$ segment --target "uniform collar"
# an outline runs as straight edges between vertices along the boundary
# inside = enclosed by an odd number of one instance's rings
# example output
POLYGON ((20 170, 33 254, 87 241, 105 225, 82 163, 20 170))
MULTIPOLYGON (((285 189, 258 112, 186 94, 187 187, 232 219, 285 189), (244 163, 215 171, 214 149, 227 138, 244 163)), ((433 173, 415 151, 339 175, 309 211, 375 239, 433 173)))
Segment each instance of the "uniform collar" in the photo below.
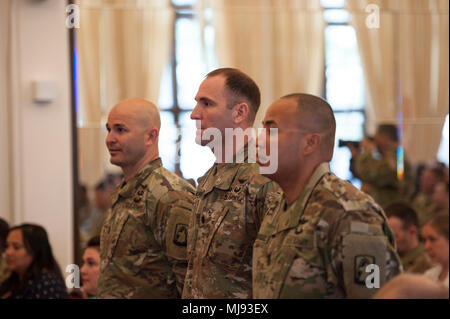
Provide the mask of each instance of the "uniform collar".
POLYGON ((147 164, 144 168, 137 173, 137 174, 127 181, 123 178, 116 190, 116 194, 113 195, 113 203, 117 200, 119 196, 125 198, 133 197, 136 190, 145 180, 152 172, 158 168, 162 167, 162 162, 161 158, 156 158, 156 159, 147 164))
POLYGON ((250 141, 234 155, 232 163, 226 163, 219 166, 216 162, 213 166, 208 172, 205 179, 201 178, 199 180, 199 185, 202 185, 205 194, 210 192, 213 188, 217 188, 223 190, 227 190, 230 188, 233 181, 238 172, 241 163, 236 162, 238 155, 243 153, 244 163, 248 162, 248 144, 252 143, 250 141), (204 182, 204 184, 201 183, 204 182))
POLYGON ((282 212, 279 217, 279 221, 277 222, 277 226, 273 233, 276 233, 297 226, 312 192, 324 175, 330 172, 329 163, 325 162, 317 166, 300 195, 285 211, 284 208, 286 204, 285 197, 283 194, 283 199, 280 204, 282 212))

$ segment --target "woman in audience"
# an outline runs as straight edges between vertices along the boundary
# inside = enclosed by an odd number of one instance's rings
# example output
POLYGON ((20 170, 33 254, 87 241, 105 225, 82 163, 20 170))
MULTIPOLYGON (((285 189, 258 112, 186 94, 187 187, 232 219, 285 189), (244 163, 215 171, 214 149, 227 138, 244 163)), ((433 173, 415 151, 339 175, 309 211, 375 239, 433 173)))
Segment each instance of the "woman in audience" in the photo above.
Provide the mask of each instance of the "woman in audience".
POLYGON ((64 281, 57 263, 53 256, 46 231, 41 226, 29 224, 24 224, 10 229, 7 239, 5 255, 7 266, 11 272, 10 277, 0 286, 0 298, 23 299, 64 299, 68 297, 64 281))
POLYGON ((95 236, 88 241, 86 249, 83 256, 83 265, 81 269, 82 288, 84 297, 86 298, 93 299, 96 297, 97 291, 97 283, 99 275, 100 261, 100 240, 99 236, 95 236))
POLYGON ((437 263, 437 265, 425 272, 425 275, 441 282, 448 288, 449 286, 449 213, 440 213, 436 215, 429 221, 425 224, 422 230, 422 236, 425 241, 424 247, 433 262, 437 263))

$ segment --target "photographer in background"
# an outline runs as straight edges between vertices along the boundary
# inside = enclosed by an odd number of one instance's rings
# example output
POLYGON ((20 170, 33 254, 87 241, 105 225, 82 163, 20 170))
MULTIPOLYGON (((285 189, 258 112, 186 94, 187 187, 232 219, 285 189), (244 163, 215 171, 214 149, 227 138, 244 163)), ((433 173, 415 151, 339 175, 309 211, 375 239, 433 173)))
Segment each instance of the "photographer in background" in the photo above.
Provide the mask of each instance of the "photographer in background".
POLYGON ((350 144, 348 146, 352 154, 352 158, 350 168, 355 177, 359 178, 363 183, 362 190, 372 196, 378 204, 385 208, 390 203, 409 199, 414 187, 414 179, 411 167, 405 156, 403 177, 399 178, 397 174, 397 151, 399 144, 396 126, 391 124, 383 124, 378 126, 373 142, 366 138, 360 143, 360 148, 357 148, 350 144))

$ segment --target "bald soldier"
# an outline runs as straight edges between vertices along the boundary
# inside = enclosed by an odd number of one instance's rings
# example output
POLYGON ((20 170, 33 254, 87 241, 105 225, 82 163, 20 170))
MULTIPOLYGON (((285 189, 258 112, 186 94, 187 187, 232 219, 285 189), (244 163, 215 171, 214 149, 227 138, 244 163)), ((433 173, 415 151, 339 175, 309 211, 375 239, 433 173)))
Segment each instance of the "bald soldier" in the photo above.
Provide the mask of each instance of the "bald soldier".
POLYGON ((335 119, 331 108, 327 102, 318 97, 306 94, 292 94, 279 99, 271 105, 266 114, 263 122, 265 129, 274 128, 278 130, 277 134, 270 133, 265 140, 258 140, 258 162, 262 164, 260 153, 266 154, 265 145, 270 145, 270 139, 278 139, 278 171, 267 176, 278 183, 285 194, 272 203, 264 218, 254 246, 253 259, 253 298, 370 298, 376 291, 378 280, 381 285, 389 279, 399 273, 401 268, 399 259, 395 252, 395 242, 383 210, 367 195, 363 193, 349 183, 340 179, 330 172, 329 162, 332 158, 335 135, 335 119))
POLYGON ((106 126, 108 133, 106 141, 111 163, 122 168, 125 177, 113 193, 111 208, 108 212, 101 233, 101 263, 98 284, 98 298, 179 298, 182 291, 187 264, 186 255, 187 234, 190 210, 192 206, 194 190, 192 186, 176 175, 163 168, 158 149, 158 138, 160 127, 159 111, 154 104, 143 99, 130 99, 119 102, 110 112, 106 126))

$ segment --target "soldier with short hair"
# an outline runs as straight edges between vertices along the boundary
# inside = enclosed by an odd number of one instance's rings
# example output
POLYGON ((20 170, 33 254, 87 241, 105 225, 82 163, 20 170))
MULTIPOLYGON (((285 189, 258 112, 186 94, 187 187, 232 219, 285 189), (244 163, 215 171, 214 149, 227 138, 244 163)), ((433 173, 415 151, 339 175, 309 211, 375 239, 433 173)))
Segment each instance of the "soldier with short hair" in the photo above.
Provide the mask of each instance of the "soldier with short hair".
POLYGON ((98 298, 179 298, 182 292, 187 264, 186 250, 189 216, 195 191, 191 185, 176 175, 163 168, 158 149, 158 138, 160 127, 159 111, 154 104, 143 99, 130 99, 119 102, 111 111, 106 125, 108 132, 106 142, 111 158, 111 163, 121 167, 125 177, 113 193, 111 208, 108 212, 101 233, 101 261, 98 285, 98 298))
MULTIPOLYGON (((401 271, 400 261, 395 251, 395 241, 382 208, 375 203, 371 197, 363 193, 349 183, 340 179, 330 172, 329 162, 332 158, 334 145, 336 124, 332 109, 326 101, 316 96, 305 94, 291 94, 274 102, 268 109, 263 122, 265 129, 275 128, 277 132, 271 133, 263 140, 258 139, 258 154, 264 154, 265 147, 271 139, 278 139, 278 170, 274 173, 266 176, 278 183, 284 192, 276 201, 272 201, 263 221, 254 246, 253 263, 253 298, 369 298, 376 292, 378 283, 381 285, 401 271)), ((268 165, 261 162, 258 155, 259 165, 268 165)))
POLYGON ((440 167, 435 167, 429 166, 424 168, 420 175, 420 190, 417 195, 413 198, 412 202, 412 206, 416 212, 418 216, 419 221, 419 225, 422 226, 430 219, 437 214, 439 210, 433 200, 433 194, 435 190, 436 185, 440 182, 444 180, 444 170, 440 167))
POLYGON ((397 251, 400 257, 404 271, 410 273, 423 273, 432 267, 432 263, 422 245, 419 241, 419 221, 416 213, 413 208, 405 203, 394 203, 387 206, 385 210, 388 220, 390 226, 393 231, 396 241, 397 251))
POLYGON ((188 258, 189 262, 183 294, 183 298, 252 298, 252 247, 264 214, 265 206, 265 198, 270 196, 271 190, 278 187, 268 179, 260 175, 258 165, 248 161, 249 144, 252 139, 245 136, 243 146, 226 139, 226 129, 246 129, 251 128, 260 103, 260 92, 254 81, 238 69, 225 68, 210 72, 202 83, 195 98, 198 103, 191 114, 191 119, 197 120, 197 130, 196 143, 209 147, 213 142, 216 148, 221 148, 224 152, 215 152, 216 162, 198 181, 198 187, 191 217, 188 244, 188 258), (219 132, 218 140, 212 140, 207 130, 219 132), (233 151, 227 154, 227 148, 233 151), (243 162, 238 160, 241 155, 243 162))

